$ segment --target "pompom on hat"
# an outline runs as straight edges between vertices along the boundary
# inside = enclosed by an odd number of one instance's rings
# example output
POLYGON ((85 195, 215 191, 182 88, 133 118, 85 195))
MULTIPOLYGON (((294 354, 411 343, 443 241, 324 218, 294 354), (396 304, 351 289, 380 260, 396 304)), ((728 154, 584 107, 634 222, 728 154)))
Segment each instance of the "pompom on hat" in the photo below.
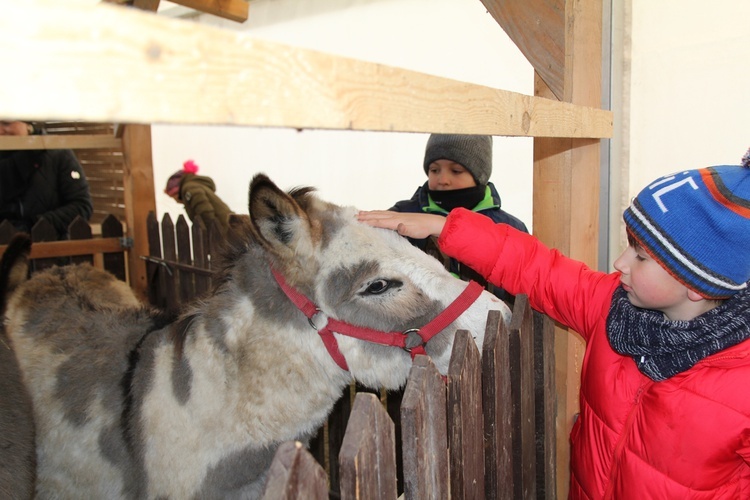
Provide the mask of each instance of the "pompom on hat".
POLYGON ((623 215, 629 233, 643 249, 663 266, 673 276, 688 288, 709 299, 725 299, 748 287, 750 279, 750 149, 738 165, 725 165, 685 171, 658 178, 638 194, 623 215))
POLYGON ((470 172, 478 185, 486 185, 492 173, 492 136, 482 135, 436 134, 431 134, 426 145, 423 168, 426 174, 432 162, 442 159, 446 159, 460 164, 470 172))
POLYGON ((183 163, 183 169, 177 171, 169 177, 164 192, 170 196, 174 196, 178 194, 180 189, 180 184, 185 173, 196 174, 199 169, 198 165, 192 160, 188 160, 183 163))

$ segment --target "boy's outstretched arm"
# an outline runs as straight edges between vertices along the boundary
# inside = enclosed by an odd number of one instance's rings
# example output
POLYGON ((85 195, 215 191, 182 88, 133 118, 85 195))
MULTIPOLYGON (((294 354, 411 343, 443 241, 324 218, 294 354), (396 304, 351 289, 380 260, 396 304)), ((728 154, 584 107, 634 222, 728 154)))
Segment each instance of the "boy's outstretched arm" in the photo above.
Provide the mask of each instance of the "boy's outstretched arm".
POLYGON ((391 211, 360 211, 358 214, 358 220, 372 226, 377 227, 396 230, 400 235, 416 239, 426 238, 430 236, 439 236, 445 224, 445 217, 439 215, 416 213, 406 213, 391 211))

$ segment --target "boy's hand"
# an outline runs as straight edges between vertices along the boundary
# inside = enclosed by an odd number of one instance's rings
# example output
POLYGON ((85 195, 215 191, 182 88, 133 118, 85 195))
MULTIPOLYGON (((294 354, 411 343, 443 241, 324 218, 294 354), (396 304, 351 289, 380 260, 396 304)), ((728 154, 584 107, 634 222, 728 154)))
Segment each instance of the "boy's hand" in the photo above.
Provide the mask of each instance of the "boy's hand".
POLYGON ((358 220, 371 226, 395 230, 401 235, 416 239, 420 239, 432 236, 439 236, 445 224, 445 217, 439 215, 415 213, 407 213, 388 211, 360 211, 358 214, 358 220))

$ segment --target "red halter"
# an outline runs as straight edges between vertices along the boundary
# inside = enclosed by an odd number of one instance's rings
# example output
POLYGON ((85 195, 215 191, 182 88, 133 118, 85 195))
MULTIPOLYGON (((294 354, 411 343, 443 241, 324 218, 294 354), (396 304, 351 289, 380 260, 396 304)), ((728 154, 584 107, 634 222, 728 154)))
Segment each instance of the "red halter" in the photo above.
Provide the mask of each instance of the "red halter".
POLYGON ((272 267, 272 272, 277 282, 288 297, 307 318, 312 328, 317 330, 329 353, 338 366, 348 371, 348 366, 338 347, 333 332, 381 345, 398 347, 410 352, 412 359, 418 354, 425 354, 424 344, 454 321, 467 309, 472 305, 483 291, 483 287, 474 281, 470 281, 468 285, 460 295, 445 309, 426 325, 421 328, 408 329, 403 332, 385 332, 364 327, 354 325, 328 317, 318 309, 316 305, 295 289, 289 286, 282 276, 272 267), (327 323, 321 327, 316 326, 312 318, 319 314, 324 314, 327 323))

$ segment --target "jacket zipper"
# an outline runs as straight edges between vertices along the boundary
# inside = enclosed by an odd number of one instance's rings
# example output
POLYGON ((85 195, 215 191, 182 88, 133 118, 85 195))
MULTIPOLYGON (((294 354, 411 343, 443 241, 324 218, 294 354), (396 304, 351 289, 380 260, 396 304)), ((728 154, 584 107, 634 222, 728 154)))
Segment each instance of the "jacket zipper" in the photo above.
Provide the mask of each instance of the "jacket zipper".
POLYGON ((614 482, 614 475, 619 466, 621 456, 626 440, 632 429, 632 425, 635 415, 637 409, 640 404, 643 392, 645 392, 646 388, 654 382, 646 379, 643 384, 639 387, 634 398, 632 407, 628 415, 621 434, 615 447, 612 457, 612 464, 611 464, 609 481, 603 498, 608 499, 613 498, 614 482))

